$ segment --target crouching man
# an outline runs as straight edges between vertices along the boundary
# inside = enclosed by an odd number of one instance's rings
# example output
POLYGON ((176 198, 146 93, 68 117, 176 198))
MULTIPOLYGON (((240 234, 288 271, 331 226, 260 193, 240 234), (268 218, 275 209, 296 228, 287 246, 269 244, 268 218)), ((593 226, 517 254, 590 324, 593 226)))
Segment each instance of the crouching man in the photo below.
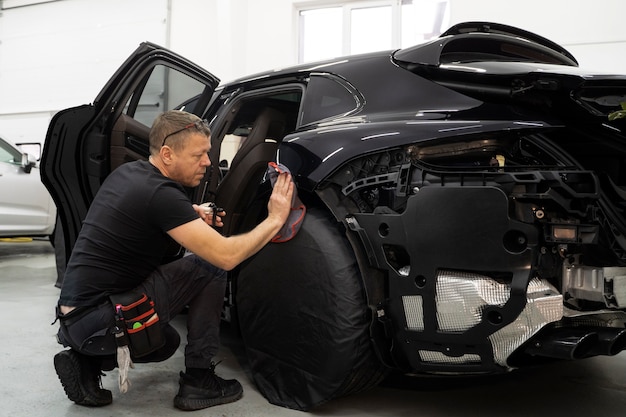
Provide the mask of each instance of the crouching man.
POLYGON ((69 399, 80 405, 101 406, 112 403, 112 392, 101 387, 101 372, 119 365, 121 376, 129 362, 118 354, 126 344, 118 341, 132 338, 130 353, 134 363, 163 361, 175 353, 180 341, 179 333, 167 323, 187 306, 187 344, 185 348, 185 371, 180 374, 179 389, 173 403, 179 409, 194 410, 234 401, 242 397, 242 386, 237 380, 224 380, 216 375, 213 357, 218 352, 220 318, 226 283, 226 272, 257 252, 277 234, 289 215, 294 188, 289 174, 281 174, 275 183, 268 204, 268 215, 256 228, 242 235, 224 237, 209 224, 222 225, 223 211, 217 216, 208 216, 203 209, 190 201, 184 187, 198 187, 209 165, 210 132, 206 123, 196 116, 182 111, 168 111, 156 117, 150 133, 150 156, 148 161, 129 162, 114 170, 103 183, 91 205, 67 265, 57 309, 60 324, 59 341, 68 348, 54 356, 55 369, 69 399), (163 265, 163 259, 173 241, 186 249, 189 255, 163 265), (139 358, 132 348, 137 339, 135 333, 147 335, 146 350, 139 358), (134 311, 136 323, 125 322, 134 311), (124 324, 129 331, 119 331, 124 324))

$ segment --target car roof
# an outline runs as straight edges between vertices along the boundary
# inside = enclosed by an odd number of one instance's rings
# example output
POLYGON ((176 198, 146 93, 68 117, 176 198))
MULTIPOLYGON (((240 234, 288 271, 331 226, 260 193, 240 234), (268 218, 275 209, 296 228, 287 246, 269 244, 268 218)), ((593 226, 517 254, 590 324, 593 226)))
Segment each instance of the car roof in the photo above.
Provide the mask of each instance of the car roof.
POLYGON ((510 26, 491 22, 464 22, 452 27, 436 39, 403 49, 392 49, 360 54, 343 56, 264 71, 228 81, 224 85, 252 82, 258 82, 263 79, 281 78, 289 75, 306 74, 318 72, 329 72, 341 75, 342 69, 348 68, 347 63, 386 57, 392 60, 421 65, 434 66, 452 62, 477 61, 492 61, 526 63, 530 62, 572 67, 578 66, 578 62, 572 54, 564 48, 545 38, 530 32, 510 26))

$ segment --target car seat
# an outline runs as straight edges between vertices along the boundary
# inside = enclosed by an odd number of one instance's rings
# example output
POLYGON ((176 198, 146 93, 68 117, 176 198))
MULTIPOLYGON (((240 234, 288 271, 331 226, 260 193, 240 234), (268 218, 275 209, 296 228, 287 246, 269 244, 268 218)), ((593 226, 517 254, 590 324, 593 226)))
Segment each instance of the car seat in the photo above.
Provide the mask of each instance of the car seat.
POLYGON ((259 184, 266 170, 268 162, 273 161, 279 144, 285 134, 286 124, 286 119, 284 114, 274 108, 266 107, 257 116, 250 132, 233 158, 229 170, 218 186, 216 196, 216 204, 227 212, 222 231, 225 235, 230 235, 250 200, 255 194, 255 190, 259 184))

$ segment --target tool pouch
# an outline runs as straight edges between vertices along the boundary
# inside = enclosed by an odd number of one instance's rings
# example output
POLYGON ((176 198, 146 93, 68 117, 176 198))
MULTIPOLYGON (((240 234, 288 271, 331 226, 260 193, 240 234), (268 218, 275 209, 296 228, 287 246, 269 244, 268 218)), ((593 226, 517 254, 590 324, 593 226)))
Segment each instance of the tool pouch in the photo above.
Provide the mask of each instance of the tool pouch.
POLYGON ((154 303, 145 293, 127 292, 126 293, 111 295, 110 298, 115 308, 116 322, 115 330, 116 334, 116 339, 118 346, 123 346, 128 345, 132 356, 137 357, 144 356, 164 346, 165 342, 161 328, 159 318, 154 308, 154 303))

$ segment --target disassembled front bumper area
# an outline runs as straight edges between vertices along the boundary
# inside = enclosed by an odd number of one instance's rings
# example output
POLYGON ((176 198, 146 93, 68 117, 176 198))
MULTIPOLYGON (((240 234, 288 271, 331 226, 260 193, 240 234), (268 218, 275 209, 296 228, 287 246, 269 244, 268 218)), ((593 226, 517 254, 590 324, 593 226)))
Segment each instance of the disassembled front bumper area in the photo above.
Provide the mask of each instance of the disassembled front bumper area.
POLYGON ((626 348, 626 270, 619 228, 594 172, 561 163, 549 163, 527 150, 539 147, 535 137, 518 140, 471 141, 435 147, 409 147, 362 158, 336 174, 334 179, 341 188, 347 214, 345 224, 363 247, 367 261, 373 270, 385 271, 384 285, 378 276, 365 274, 364 281, 376 318, 374 340, 386 361, 409 372, 462 373, 500 372, 545 358, 574 359, 597 355, 613 355, 626 348), (347 176, 346 172, 361 173, 359 177, 347 176))

